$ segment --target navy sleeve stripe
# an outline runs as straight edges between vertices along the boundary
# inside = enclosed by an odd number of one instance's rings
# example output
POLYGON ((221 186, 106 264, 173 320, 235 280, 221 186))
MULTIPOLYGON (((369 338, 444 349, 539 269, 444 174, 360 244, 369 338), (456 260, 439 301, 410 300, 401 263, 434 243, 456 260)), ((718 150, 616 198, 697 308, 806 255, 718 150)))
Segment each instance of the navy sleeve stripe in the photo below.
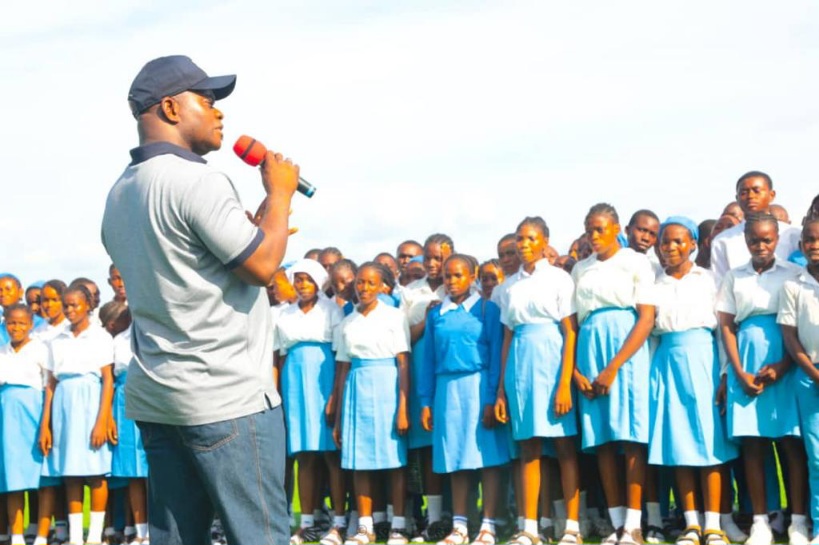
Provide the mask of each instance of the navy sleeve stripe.
POLYGON ((265 235, 261 229, 258 229, 255 236, 244 250, 237 256, 227 264, 227 268, 231 270, 236 268, 243 264, 255 251, 260 245, 264 239, 265 235))

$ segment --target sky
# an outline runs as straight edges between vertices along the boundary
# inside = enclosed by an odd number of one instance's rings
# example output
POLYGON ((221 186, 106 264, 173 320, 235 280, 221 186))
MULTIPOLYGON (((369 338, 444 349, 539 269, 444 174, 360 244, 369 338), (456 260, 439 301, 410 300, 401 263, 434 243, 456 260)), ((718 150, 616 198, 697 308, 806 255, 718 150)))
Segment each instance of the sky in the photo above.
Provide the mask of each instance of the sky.
POLYGON ((625 222, 635 209, 652 208, 661 218, 680 213, 699 221, 715 217, 734 196, 734 181, 747 170, 763 170, 773 177, 777 198, 797 223, 819 189, 819 4, 808 0, 709 2, 382 1, 262 0, 156 2, 76 0, 72 2, 19 2, 4 6, 0 29, 0 92, 5 130, 0 132, 0 162, 5 170, 0 199, 0 271, 15 272, 24 282, 86 275, 104 285, 110 261, 100 242, 99 230, 107 192, 129 161, 128 150, 137 145, 136 127, 125 100, 133 76, 153 57, 185 53, 211 75, 238 74, 236 91, 218 104, 226 116, 223 149, 206 157, 211 165, 229 174, 247 209, 254 210, 263 197, 259 173, 233 156, 232 144, 242 133, 251 135, 300 164, 302 176, 318 188, 313 199, 294 196, 291 223, 301 230, 290 238, 286 259, 300 258, 309 248, 333 245, 361 263, 411 237, 421 241, 436 231, 450 234, 457 250, 484 259, 494 256, 496 241, 527 215, 541 215, 550 226, 552 243, 562 254, 582 231, 584 215, 595 202, 613 203, 625 222))

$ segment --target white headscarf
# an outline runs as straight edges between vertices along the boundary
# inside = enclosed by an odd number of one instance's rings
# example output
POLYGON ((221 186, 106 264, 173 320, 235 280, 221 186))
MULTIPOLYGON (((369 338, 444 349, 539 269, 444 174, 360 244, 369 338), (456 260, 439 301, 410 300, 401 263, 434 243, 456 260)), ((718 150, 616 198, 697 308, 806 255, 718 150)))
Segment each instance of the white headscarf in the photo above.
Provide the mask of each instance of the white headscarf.
POLYGON ((322 292, 328 279, 328 274, 322 265, 318 261, 311 259, 301 259, 296 261, 285 271, 289 282, 293 285, 295 273, 307 273, 317 285, 319 292, 322 292))

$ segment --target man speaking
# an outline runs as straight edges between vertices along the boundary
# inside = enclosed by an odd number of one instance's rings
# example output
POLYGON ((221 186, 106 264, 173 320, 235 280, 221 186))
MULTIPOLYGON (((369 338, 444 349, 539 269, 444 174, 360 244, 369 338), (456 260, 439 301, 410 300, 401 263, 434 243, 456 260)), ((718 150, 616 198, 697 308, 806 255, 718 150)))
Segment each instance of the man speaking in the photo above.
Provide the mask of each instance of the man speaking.
POLYGON ((138 128, 139 146, 130 152, 132 160, 108 194, 102 227, 102 242, 128 287, 129 306, 133 317, 133 360, 128 370, 126 414, 138 422, 150 467, 149 494, 150 538, 164 545, 210 545, 209 529, 215 511, 221 519, 229 542, 238 545, 257 543, 276 545, 287 542, 289 531, 284 481, 285 437, 280 399, 272 379, 272 334, 265 286, 271 280, 285 253, 291 197, 298 185, 298 166, 268 150, 260 173, 266 196, 254 221, 250 222, 229 177, 207 166, 204 155, 222 147, 223 114, 214 104, 234 91, 236 76, 210 77, 186 56, 169 56, 152 60, 136 75, 127 97, 138 128))

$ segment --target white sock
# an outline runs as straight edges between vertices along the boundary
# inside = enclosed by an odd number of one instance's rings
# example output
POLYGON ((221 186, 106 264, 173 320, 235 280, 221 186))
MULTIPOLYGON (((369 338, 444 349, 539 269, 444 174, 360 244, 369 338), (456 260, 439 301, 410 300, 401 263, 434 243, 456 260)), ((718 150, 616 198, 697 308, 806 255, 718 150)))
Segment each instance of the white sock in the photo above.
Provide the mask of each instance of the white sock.
POLYGON ((663 526, 660 508, 660 504, 657 502, 646 502, 647 518, 647 524, 650 526, 654 526, 660 528, 663 526))
MULTIPOLYGON (((76 544, 83 543, 83 513, 71 513, 68 515, 69 539, 69 543, 76 544)), ((101 538, 97 541, 101 541, 101 538)))
POLYGON ((699 526, 698 512, 695 509, 690 511, 686 511, 683 513, 686 527, 699 526))
POLYGON ((806 525, 807 525, 807 519, 806 515, 795 514, 791 514, 791 525, 797 524, 806 525))
POLYGON ((540 520, 540 528, 545 529, 553 526, 553 521, 551 518, 545 517, 541 517, 540 520))
POLYGON ((518 531, 523 531, 524 529, 524 524, 525 520, 523 516, 518 516, 517 519, 517 523, 518 531))
POLYGON ((124 536, 128 537, 129 536, 136 535, 136 530, 135 526, 125 526, 123 532, 124 536))
POLYGON ((145 539, 148 535, 148 523, 137 523, 135 526, 136 534, 137 539, 145 539))
POLYGON ((769 526, 769 518, 768 514, 754 514, 753 517, 753 524, 762 523, 763 523, 767 526, 769 526))
POLYGON ((25 539, 23 534, 12 534, 11 537, 11 545, 26 545, 25 539))
POLYGON ((575 520, 569 519, 566 520, 565 531, 568 532, 572 532, 579 533, 579 522, 575 520))
POLYGON ((97 512, 91 511, 90 516, 87 543, 102 543, 102 534, 105 518, 105 511, 99 511, 97 512))
POLYGON ((559 519, 567 519, 567 514, 566 505, 564 500, 554 500, 553 504, 555 512, 554 514, 554 518, 559 519))
POLYGON ((467 532, 467 517, 462 515, 456 515, 452 517, 453 529, 457 528, 461 530, 465 535, 467 532))
POLYGON ((608 508, 608 510, 612 525, 616 530, 624 526, 626 515, 626 506, 617 506, 615 507, 608 508))
POLYGON ((720 530, 720 517, 719 513, 715 512, 711 512, 705 511, 705 521, 704 530, 720 530))
POLYGON ((338 528, 345 528, 347 525, 346 519, 342 514, 341 516, 337 515, 333 517, 333 527, 338 528))
POLYGON ((374 525, 374 517, 370 516, 360 516, 359 519, 358 526, 366 529, 368 533, 372 533, 374 525))
POLYGON ((538 535, 538 524, 537 520, 531 519, 524 519, 524 526, 523 531, 533 535, 538 535))
POLYGON ((380 511, 378 512, 374 512, 372 516, 373 522, 374 523, 381 523, 387 521, 387 516, 386 511, 380 511))
POLYGON ((406 518, 403 516, 394 516, 391 523, 391 528, 397 530, 406 530, 406 518))
POLYGON ((428 521, 430 524, 441 520, 442 510, 442 505, 443 497, 440 495, 427 495, 427 513, 428 521))
POLYGON ((108 526, 103 531, 103 536, 107 538, 108 537, 113 536, 115 533, 114 527, 108 526))
POLYGON ((580 501, 579 502, 579 517, 584 518, 588 515, 587 500, 587 492, 583 489, 579 494, 580 501))
POLYGON ((630 531, 641 528, 641 518, 642 514, 641 510, 637 509, 627 509, 624 526, 624 531, 630 531))
POLYGON ((495 519, 491 518, 483 518, 481 524, 480 531, 486 530, 490 532, 494 535, 496 531, 495 519))
POLYGON ((309 528, 315 526, 315 515, 302 514, 301 519, 300 528, 309 528))
POLYGON ((47 545, 48 543, 47 538, 42 536, 37 536, 34 541, 32 545, 47 545))

